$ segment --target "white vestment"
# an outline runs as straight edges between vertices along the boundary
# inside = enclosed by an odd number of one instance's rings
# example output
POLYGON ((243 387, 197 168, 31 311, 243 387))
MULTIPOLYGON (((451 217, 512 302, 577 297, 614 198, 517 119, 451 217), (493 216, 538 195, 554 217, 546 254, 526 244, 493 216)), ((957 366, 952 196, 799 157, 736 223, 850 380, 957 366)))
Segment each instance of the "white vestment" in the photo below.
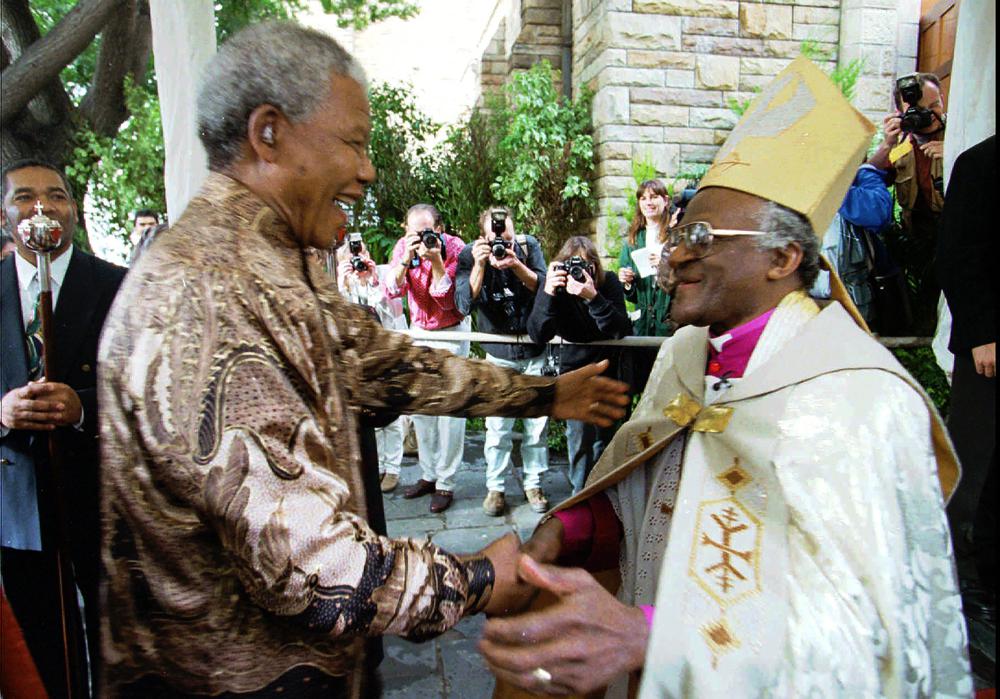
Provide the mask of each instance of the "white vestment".
MULTIPOLYGON (((774 311, 743 377, 715 392, 716 378, 706 381, 707 329, 685 328, 663 346, 636 414, 618 434, 584 490, 566 506, 604 489, 624 525, 621 600, 631 604, 650 604, 655 589, 656 613, 642 680, 640 697, 787 696, 969 696, 972 691, 965 628, 956 584, 940 483, 950 491, 957 476, 953 454, 933 408, 887 351, 858 329, 837 303, 820 312, 803 294, 792 294, 774 311)), ((619 680, 608 694, 619 695, 624 685, 619 680)))

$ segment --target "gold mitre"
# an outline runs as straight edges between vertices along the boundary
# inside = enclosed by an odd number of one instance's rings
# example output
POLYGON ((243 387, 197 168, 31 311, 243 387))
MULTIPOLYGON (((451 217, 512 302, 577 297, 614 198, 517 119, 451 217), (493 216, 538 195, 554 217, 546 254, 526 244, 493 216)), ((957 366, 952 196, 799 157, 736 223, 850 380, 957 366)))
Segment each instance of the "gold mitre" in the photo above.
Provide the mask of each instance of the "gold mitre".
POLYGON ((741 191, 778 203, 805 216, 818 236, 822 237, 840 206, 871 141, 875 127, 847 101, 828 77, 807 58, 798 57, 757 96, 719 151, 711 167, 700 181, 699 188, 723 187, 741 191))
MULTIPOLYGON (((719 151, 711 167, 700 181, 699 188, 722 187, 742 191, 780 204, 805 216, 821 241, 840 206, 871 142, 875 127, 846 100, 836 85, 806 57, 796 59, 770 83, 752 103, 719 151)), ((822 267, 830 272, 831 297, 839 302, 863 329, 869 330, 838 276, 826 260, 822 259, 822 267)))

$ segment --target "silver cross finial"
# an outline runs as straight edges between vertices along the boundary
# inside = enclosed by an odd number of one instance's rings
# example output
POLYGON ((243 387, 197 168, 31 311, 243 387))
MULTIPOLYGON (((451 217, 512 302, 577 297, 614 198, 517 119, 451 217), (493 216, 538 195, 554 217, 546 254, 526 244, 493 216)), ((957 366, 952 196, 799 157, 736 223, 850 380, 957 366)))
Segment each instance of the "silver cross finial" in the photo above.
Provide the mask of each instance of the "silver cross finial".
POLYGON ((34 207, 35 210, 37 215, 40 216, 43 214, 43 206, 40 201, 41 200, 36 200, 36 204, 34 207))

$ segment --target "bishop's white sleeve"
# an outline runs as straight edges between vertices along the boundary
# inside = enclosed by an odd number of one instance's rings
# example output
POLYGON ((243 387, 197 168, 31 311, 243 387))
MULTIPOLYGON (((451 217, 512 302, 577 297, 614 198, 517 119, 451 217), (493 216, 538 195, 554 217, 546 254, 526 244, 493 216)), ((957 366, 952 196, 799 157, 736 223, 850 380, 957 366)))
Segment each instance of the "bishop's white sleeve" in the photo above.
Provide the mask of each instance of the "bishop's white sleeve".
POLYGON ((780 425, 781 435, 774 465, 788 504, 788 579, 789 613, 782 672, 775 691, 782 696, 968 697, 972 692, 966 634, 951 552, 951 544, 931 441, 930 417, 921 397, 900 379, 888 373, 874 370, 831 374, 800 385, 794 391, 780 425))

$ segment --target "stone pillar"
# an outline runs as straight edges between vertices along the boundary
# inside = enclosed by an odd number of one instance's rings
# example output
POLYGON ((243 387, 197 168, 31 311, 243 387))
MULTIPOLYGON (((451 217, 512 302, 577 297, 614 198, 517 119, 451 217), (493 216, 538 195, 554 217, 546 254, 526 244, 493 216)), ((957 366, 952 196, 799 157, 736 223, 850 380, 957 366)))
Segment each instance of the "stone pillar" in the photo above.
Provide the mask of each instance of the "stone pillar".
POLYGON ((854 105, 878 126, 887 112, 892 108, 892 90, 895 76, 915 70, 919 29, 919 0, 844 0, 841 9, 840 57, 843 64, 856 59, 864 60, 862 75, 858 82, 854 105))
POLYGON ((478 101, 481 106, 486 95, 502 88, 509 71, 509 66, 505 46, 506 22, 501 20, 495 34, 489 43, 481 58, 480 73, 480 79, 481 93, 478 101))

